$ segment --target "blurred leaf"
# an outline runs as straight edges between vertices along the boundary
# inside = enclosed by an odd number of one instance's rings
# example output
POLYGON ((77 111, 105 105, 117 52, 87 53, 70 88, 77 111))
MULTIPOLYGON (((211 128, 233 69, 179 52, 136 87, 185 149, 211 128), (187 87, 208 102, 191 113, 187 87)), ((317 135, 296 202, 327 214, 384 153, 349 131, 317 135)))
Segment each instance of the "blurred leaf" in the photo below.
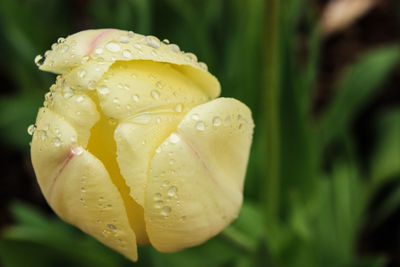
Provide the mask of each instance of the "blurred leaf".
POLYGON ((362 106, 369 101, 376 91, 382 84, 400 60, 400 51, 398 46, 377 49, 368 53, 363 56, 350 68, 346 71, 344 76, 339 83, 335 90, 336 94, 334 98, 321 119, 318 131, 320 149, 322 148, 336 137, 339 133, 343 131, 350 121, 351 121, 362 106))
POLYGON ((378 125, 378 129, 380 134, 377 147, 371 161, 371 170, 374 186, 376 187, 391 178, 400 177, 400 110, 397 109, 386 113, 381 117, 378 125))
MULTIPOLYGON (((12 212, 16 217, 18 224, 10 227, 4 231, 1 241, 4 247, 1 251, 0 260, 9 264, 9 266, 31 266, 31 265, 11 265, 23 261, 15 257, 20 257, 21 249, 18 253, 13 251, 18 247, 26 247, 28 251, 32 251, 31 247, 35 247, 34 252, 39 248, 43 249, 36 253, 43 255, 40 259, 32 260, 32 267, 33 266, 39 266, 44 262, 48 263, 54 261, 54 255, 57 255, 57 262, 65 265, 56 265, 59 266, 83 266, 87 267, 96 266, 124 266, 130 261, 100 243, 91 237, 77 230, 71 226, 57 219, 45 217, 39 212, 28 206, 21 203, 17 203, 11 206, 12 212)), ((53 266, 57 264, 53 263, 46 266, 53 266)))
POLYGON ((27 150, 29 141, 31 138, 27 132, 27 128, 30 124, 34 123, 38 108, 40 106, 41 96, 32 92, 30 95, 25 94, 14 97, 0 98, 0 134, 4 143, 9 143, 14 146, 18 147, 22 150, 27 150))
POLYGON ((374 217, 372 222, 375 226, 381 224, 398 210, 400 209, 400 187, 398 182, 397 184, 393 185, 395 186, 394 190, 387 195, 380 205, 374 217))

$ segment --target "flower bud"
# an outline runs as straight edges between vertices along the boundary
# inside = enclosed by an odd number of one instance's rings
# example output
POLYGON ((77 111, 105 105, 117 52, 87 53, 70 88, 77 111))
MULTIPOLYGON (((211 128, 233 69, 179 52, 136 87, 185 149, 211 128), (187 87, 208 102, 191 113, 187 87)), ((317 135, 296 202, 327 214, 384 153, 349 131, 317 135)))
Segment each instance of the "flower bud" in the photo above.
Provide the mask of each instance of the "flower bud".
POLYGON ((58 216, 133 260, 137 260, 137 244, 150 244, 161 252, 172 252, 202 243, 220 232, 238 215, 242 202, 243 185, 254 126, 250 110, 239 101, 229 98, 217 98, 221 92, 219 82, 193 54, 181 52, 177 45, 161 42, 157 38, 114 29, 84 31, 62 39, 47 52, 42 60, 36 59, 40 69, 60 74, 48 93, 43 107, 38 114, 31 147, 32 163, 41 189, 47 201, 58 216))

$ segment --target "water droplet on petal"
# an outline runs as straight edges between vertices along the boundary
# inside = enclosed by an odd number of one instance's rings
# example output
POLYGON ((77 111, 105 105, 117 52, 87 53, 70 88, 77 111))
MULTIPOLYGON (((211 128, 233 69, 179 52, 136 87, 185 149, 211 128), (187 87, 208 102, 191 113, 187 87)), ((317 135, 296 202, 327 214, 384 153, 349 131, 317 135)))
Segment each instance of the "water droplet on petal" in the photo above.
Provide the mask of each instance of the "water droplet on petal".
POLYGON ((128 35, 129 38, 133 38, 134 36, 134 32, 133 31, 129 31, 127 35, 128 35))
POLYGON ((176 52, 180 52, 180 49, 178 45, 174 44, 169 44, 168 47, 171 51, 176 52))
POLYGON ((57 43, 61 43, 65 42, 65 38, 61 37, 59 39, 58 37, 57 43))
POLYGON ((221 125, 222 123, 222 121, 220 117, 214 117, 213 120, 213 125, 217 127, 221 125))
POLYGON ((139 96, 136 94, 132 96, 132 98, 135 102, 139 102, 139 96))
POLYGON ((172 196, 171 197, 175 196, 175 195, 177 191, 177 187, 173 186, 171 186, 168 190, 168 196, 172 196))
POLYGON ((65 44, 64 44, 61 49, 61 53, 65 53, 69 50, 69 46, 65 44))
POLYGON ((198 114, 193 114, 191 117, 193 120, 198 121, 200 118, 198 114))
POLYGON ((132 58, 132 54, 129 50, 125 49, 124 51, 123 49, 122 55, 126 58, 131 59, 132 58))
POLYGON ((101 95, 105 95, 109 94, 110 91, 109 88, 105 87, 103 87, 99 89, 99 92, 101 95))
POLYGON ((121 36, 119 40, 121 43, 129 43, 130 41, 130 40, 129 36, 121 36))
POLYGON ((105 48, 111 52, 116 52, 120 51, 120 45, 112 41, 108 43, 107 43, 105 47, 107 47, 105 48))
POLYGON ((156 150, 157 155, 158 154, 161 153, 162 150, 161 147, 158 147, 156 150))
POLYGON ((46 58, 41 55, 37 55, 34 60, 35 64, 40 67, 43 63, 45 59, 46 58))
POLYGON ((55 138, 54 138, 53 142, 54 140, 54 146, 59 147, 61 144, 61 140, 57 137, 55 138))
POLYGON ((172 133, 169 139, 170 142, 175 144, 179 142, 180 140, 180 138, 178 134, 174 133, 172 133))
POLYGON ((103 53, 103 49, 101 48, 96 48, 95 51, 96 54, 102 54, 103 53))
POLYGON ((36 125, 33 124, 29 126, 27 130, 27 131, 29 135, 33 135, 35 133, 36 129, 36 125))
POLYGON ((88 89, 90 90, 94 90, 96 87, 96 82, 94 80, 90 80, 92 81, 89 81, 88 85, 88 89))
POLYGON ((159 200, 155 202, 155 208, 159 209, 159 207, 160 209, 163 203, 163 201, 161 200, 159 200))
POLYGON ((162 195, 159 193, 155 193, 154 196, 154 200, 159 200, 160 199, 162 195))
POLYGON ((63 97, 67 99, 71 98, 74 94, 73 90, 70 87, 66 86, 68 87, 64 87, 63 90, 63 97))
POLYGON ((86 74, 86 70, 81 70, 78 74, 80 78, 83 78, 86 74))
POLYGON ((200 121, 196 124, 196 129, 199 131, 204 131, 205 130, 205 126, 204 122, 200 121))
POLYGON ((145 40, 146 44, 150 46, 151 47, 156 48, 160 48, 161 45, 159 39, 153 36, 146 36, 145 40))
POLYGON ((199 66, 202 70, 207 71, 208 70, 208 66, 203 62, 199 62, 199 66))
POLYGON ((157 100, 160 96, 159 92, 156 90, 152 90, 151 92, 151 96, 155 99, 157 100))
POLYGON ((164 180, 162 184, 162 187, 167 187, 169 185, 169 181, 168 180, 164 180))
POLYGON ((166 216, 171 212, 171 208, 168 206, 164 206, 161 210, 161 215, 166 216))
POLYGON ((168 44, 171 42, 167 39, 163 39, 163 43, 168 44))
POLYGON ((112 230, 116 230, 118 228, 113 224, 107 224, 107 227, 112 230))
POLYGON ((81 155, 84 151, 84 149, 82 147, 78 146, 79 147, 75 147, 71 148, 71 152, 73 155, 77 155, 77 156, 81 155))
POLYGON ((174 109, 176 112, 182 112, 183 108, 183 105, 181 104, 177 104, 174 109))
POLYGON ((40 137, 43 142, 45 140, 47 136, 47 132, 43 130, 40 132, 40 137))

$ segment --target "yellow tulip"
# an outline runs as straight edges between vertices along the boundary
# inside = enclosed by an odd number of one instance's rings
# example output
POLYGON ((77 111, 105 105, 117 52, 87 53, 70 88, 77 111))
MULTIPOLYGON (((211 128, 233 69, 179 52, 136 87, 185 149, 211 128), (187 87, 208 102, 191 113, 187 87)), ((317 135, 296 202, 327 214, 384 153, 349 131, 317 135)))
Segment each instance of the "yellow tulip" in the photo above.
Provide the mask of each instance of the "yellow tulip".
POLYGON ((33 136, 31 147, 31 158, 38 182, 47 201, 58 216, 99 240, 132 260, 137 260, 137 244, 150 244, 161 252, 172 252, 199 244, 216 235, 237 217, 242 203, 243 185, 254 126, 250 111, 243 103, 231 98, 218 98, 221 89, 218 80, 208 72, 206 64, 197 61, 195 54, 181 52, 178 46, 167 41, 160 42, 157 38, 114 29, 84 31, 59 40, 43 58, 39 56, 34 60, 42 70, 60 74, 48 93, 43 107, 39 111, 35 126, 29 129, 33 136))

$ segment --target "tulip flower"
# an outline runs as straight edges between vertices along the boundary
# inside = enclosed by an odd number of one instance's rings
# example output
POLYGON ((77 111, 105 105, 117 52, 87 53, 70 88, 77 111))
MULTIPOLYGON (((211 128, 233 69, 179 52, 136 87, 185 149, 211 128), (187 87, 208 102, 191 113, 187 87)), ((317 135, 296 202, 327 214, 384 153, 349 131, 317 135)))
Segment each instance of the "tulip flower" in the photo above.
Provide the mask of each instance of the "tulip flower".
POLYGON ((244 180, 254 126, 250 110, 243 103, 231 98, 217 98, 220 93, 220 85, 217 79, 208 72, 206 64, 199 62, 194 54, 181 52, 177 45, 149 36, 113 29, 81 31, 66 38, 60 38, 44 56, 38 56, 35 61, 41 70, 60 74, 45 97, 44 107, 40 108, 35 125, 28 130, 33 136, 31 146, 31 158, 38 182, 46 200, 57 215, 133 261, 137 260, 137 244, 143 245, 150 244, 161 252, 172 252, 200 244, 219 233, 236 218, 242 204, 244 180))

